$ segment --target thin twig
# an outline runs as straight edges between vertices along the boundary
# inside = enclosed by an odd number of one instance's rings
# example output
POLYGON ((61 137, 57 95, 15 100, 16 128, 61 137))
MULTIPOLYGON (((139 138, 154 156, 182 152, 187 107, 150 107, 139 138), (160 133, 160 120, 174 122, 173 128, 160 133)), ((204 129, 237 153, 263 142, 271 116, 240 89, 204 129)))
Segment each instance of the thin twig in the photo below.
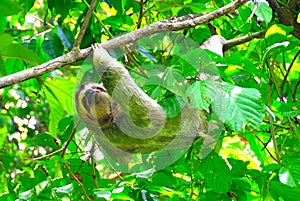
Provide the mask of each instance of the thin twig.
POLYGON ((300 50, 299 50, 294 57, 286 72, 286 75, 285 73, 284 78, 281 85, 281 90, 279 91, 281 91, 280 95, 281 99, 283 98, 284 86, 287 80, 287 78, 292 67, 295 62, 297 57, 299 56, 300 52, 300 50))
POLYGON ((297 100, 297 91, 300 84, 300 80, 299 79, 295 86, 292 96, 294 102, 298 101, 297 100))
POLYGON ((84 20, 80 29, 80 32, 77 37, 74 43, 73 48, 74 49, 79 49, 79 47, 80 45, 86 30, 88 26, 92 15, 97 2, 97 0, 92 0, 91 4, 85 18, 84 19, 84 20))
POLYGON ((95 166, 94 158, 92 156, 91 159, 92 172, 93 176, 92 174, 93 178, 94 184, 96 188, 99 188, 98 181, 97 182, 97 177, 96 173, 95 166))
POLYGON ((138 30, 141 26, 142 20, 144 13, 143 8, 144 4, 144 0, 140 0, 139 4, 140 8, 139 12, 139 16, 137 24, 137 28, 138 30))
POLYGON ((271 136, 270 139, 269 138, 268 142, 264 143, 256 134, 255 136, 260 142, 260 144, 261 142, 263 146, 264 145, 263 149, 260 151, 263 151, 265 149, 267 151, 271 158, 273 158, 273 160, 277 162, 277 160, 270 151, 267 147, 267 146, 271 139, 271 136))
POLYGON ((98 149, 102 152, 104 156, 104 160, 107 162, 110 167, 122 181, 123 179, 123 178, 119 173, 113 166, 111 163, 104 154, 104 152, 102 148, 94 136, 95 135, 92 135, 93 139, 94 139, 95 143, 96 144, 98 149))
MULTIPOLYGON (((269 116, 270 127, 270 131, 272 139, 274 150, 275 150, 276 160, 279 165, 281 164, 280 157, 277 145, 275 136, 273 123, 273 119, 271 115, 267 115, 269 116)), ((271 80, 269 80, 268 89, 268 107, 271 108, 271 91, 270 93, 271 87, 271 80)))
POLYGON ((64 155, 67 148, 69 144, 72 140, 75 134, 80 122, 80 120, 77 120, 77 121, 68 139, 66 142, 64 147, 63 148, 61 156, 63 158, 64 155))
POLYGON ((52 156, 57 154, 58 153, 62 152, 61 158, 62 157, 63 157, 68 146, 76 132, 78 126, 80 121, 78 120, 71 133, 67 141, 61 148, 46 155, 34 158, 28 158, 28 160, 30 160, 34 161, 43 159, 48 158, 52 156))
POLYGON ((76 175, 75 176, 71 169, 69 165, 66 163, 64 163, 65 166, 70 174, 71 174, 72 178, 74 178, 79 185, 83 192, 85 197, 86 197, 87 200, 92 200, 87 194, 86 190, 81 182, 81 180, 80 182, 76 175))

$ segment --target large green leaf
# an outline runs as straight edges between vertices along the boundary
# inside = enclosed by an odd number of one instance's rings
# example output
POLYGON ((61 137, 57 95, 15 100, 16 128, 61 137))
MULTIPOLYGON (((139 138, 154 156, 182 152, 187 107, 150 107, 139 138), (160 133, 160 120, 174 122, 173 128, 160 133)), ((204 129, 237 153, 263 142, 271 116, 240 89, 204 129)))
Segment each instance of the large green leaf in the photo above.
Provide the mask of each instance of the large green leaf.
POLYGON ((42 46, 44 51, 50 56, 53 58, 55 58, 62 55, 64 50, 64 47, 60 39, 55 33, 51 32, 45 34, 43 44, 42 46))
POLYGON ((263 2, 259 2, 258 4, 258 8, 255 13, 256 15, 264 21, 265 21, 266 24, 269 24, 272 18, 272 10, 269 6, 269 5, 263 2))
POLYGON ((167 68, 164 73, 163 80, 163 86, 170 91, 179 96, 184 98, 185 97, 185 93, 187 86, 184 82, 185 80, 183 76, 181 75, 182 73, 181 71, 175 68, 171 67, 172 68, 167 68))
POLYGON ((262 1, 260 2, 255 3, 253 2, 249 2, 248 5, 253 11, 255 8, 255 13, 257 16, 258 17, 267 24, 269 24, 272 18, 272 10, 267 3, 266 3, 262 1))
POLYGON ((229 125, 233 130, 238 131, 242 130, 242 129, 245 124, 249 124, 255 127, 259 125, 262 120, 262 107, 260 99, 261 97, 259 91, 255 89, 247 88, 243 88, 229 84, 230 83, 224 83, 219 85, 221 87, 217 90, 215 99, 213 103, 213 111, 219 118, 223 122, 229 125))
POLYGON ((0 34, 0 51, 4 50, 5 48, 13 43, 13 37, 10 35, 5 33, 1 33, 3 34, 0 34))
POLYGON ((209 79, 202 81, 198 81, 194 83, 189 87, 187 91, 187 95, 189 98, 190 104, 192 107, 200 109, 200 110, 204 109, 207 111, 209 111, 209 107, 215 95, 214 92, 215 92, 214 85, 214 81, 210 79, 209 79))
POLYGON ((208 184, 215 192, 220 193, 225 193, 229 191, 232 180, 231 173, 228 166, 226 164, 225 160, 220 156, 213 152, 208 156, 201 162, 201 171, 205 179, 205 180, 208 184))
POLYGON ((281 182, 292 187, 297 187, 300 180, 300 159, 298 159, 296 160, 291 162, 291 164, 287 166, 282 167, 279 172, 279 178, 281 182))
POLYGON ((0 34, 0 55, 2 59, 0 60, 4 60, 10 58, 21 60, 28 63, 32 65, 37 65, 41 62, 41 58, 29 49, 22 45, 13 43, 13 37, 8 34, 0 34))
POLYGON ((300 189, 296 187, 291 187, 287 185, 281 183, 277 181, 273 181, 269 183, 271 184, 270 185, 271 189, 270 189, 272 194, 277 196, 283 198, 283 200, 288 201, 293 201, 300 200, 300 189))
POLYGON ((59 122, 64 115, 64 112, 67 112, 68 114, 72 114, 73 112, 72 108, 73 104, 73 97, 74 83, 69 80, 60 78, 55 78, 55 79, 48 81, 46 81, 44 86, 43 88, 45 92, 48 102, 49 100, 50 112, 50 117, 49 130, 51 134, 55 136, 57 133, 57 127, 59 122))
POLYGON ((16 1, 8 0, 1 0, 0 9, 0 16, 7 16, 14 15, 18 14, 21 10, 21 9, 19 5, 16 1))
POLYGON ((73 0, 54 0, 54 6, 56 10, 57 13, 61 14, 62 18, 64 18, 69 14, 69 10, 72 8, 73 4, 73 0))
POLYGON ((18 59, 28 63, 32 65, 36 65, 40 64, 41 60, 36 54, 24 46, 23 46, 19 44, 12 44, 7 46, 1 51, 1 55, 3 59, 10 58, 18 59))

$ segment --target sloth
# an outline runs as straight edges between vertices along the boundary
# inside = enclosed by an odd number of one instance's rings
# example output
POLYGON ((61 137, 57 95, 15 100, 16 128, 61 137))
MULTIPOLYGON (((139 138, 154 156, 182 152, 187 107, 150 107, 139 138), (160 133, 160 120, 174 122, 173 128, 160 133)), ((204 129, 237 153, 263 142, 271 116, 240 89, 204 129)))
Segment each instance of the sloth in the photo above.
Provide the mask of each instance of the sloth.
POLYGON ((195 108, 190 107, 189 103, 185 104, 180 113, 174 118, 168 119, 165 111, 157 102, 149 97, 134 81, 125 67, 108 53, 109 52, 98 44, 93 44, 93 60, 94 68, 100 76, 103 84, 88 82, 82 84, 77 91, 75 96, 77 112, 80 118, 92 133, 98 143, 111 153, 115 153, 115 157, 119 155, 118 149, 132 153, 149 152, 160 150, 163 148, 167 150, 172 149, 185 148, 191 144, 195 138, 206 136, 207 130, 206 114, 195 108))

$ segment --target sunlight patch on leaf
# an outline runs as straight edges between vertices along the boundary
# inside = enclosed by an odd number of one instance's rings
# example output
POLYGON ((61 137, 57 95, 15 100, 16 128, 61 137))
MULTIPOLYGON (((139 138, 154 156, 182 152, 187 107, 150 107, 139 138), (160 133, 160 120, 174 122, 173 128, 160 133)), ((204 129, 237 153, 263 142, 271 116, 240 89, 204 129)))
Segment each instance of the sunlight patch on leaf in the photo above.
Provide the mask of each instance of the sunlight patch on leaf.
POLYGON ((54 191, 55 189, 57 193, 63 193, 67 194, 72 192, 74 188, 72 183, 69 184, 61 187, 54 188, 54 191))

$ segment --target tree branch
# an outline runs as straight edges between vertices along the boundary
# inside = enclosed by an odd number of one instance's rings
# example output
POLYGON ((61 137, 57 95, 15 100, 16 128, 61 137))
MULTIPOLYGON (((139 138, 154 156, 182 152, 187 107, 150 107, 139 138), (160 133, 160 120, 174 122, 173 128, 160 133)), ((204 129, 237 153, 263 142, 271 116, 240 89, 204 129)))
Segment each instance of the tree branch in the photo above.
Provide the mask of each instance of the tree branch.
POLYGON ((1 88, 15 84, 32 78, 38 77, 45 74, 49 72, 51 72, 68 64, 70 64, 83 59, 87 58, 91 51, 90 47, 79 51, 78 50, 74 51, 72 51, 62 56, 56 58, 40 65, 12 74, 0 78, 0 88, 1 88))
POLYGON ((298 9, 300 1, 300 0, 292 0, 288 1, 287 5, 282 6, 279 5, 278 1, 274 0, 267 0, 273 10, 278 16, 280 24, 281 23, 287 26, 293 26, 294 28, 292 32, 293 35, 299 39, 300 39, 300 26, 298 22, 297 21, 297 17, 294 17, 298 15, 298 9))
POLYGON ((91 3, 88 11, 82 25, 80 29, 80 32, 77 37, 73 47, 74 50, 79 49, 79 47, 80 45, 86 30, 89 23, 95 7, 97 2, 97 0, 93 0, 91 3))
MULTIPOLYGON (((201 24, 205 24, 211 21, 224 15, 232 12, 240 6, 244 4, 248 0, 237 0, 217 10, 204 14, 190 14, 185 16, 179 17, 173 17, 169 19, 160 21, 149 25, 137 30, 120 36, 105 42, 101 44, 102 47, 108 50, 133 42, 141 38, 152 35, 156 33, 168 31, 173 31, 185 29, 194 27, 201 24)), ((55 70, 64 66, 86 58, 91 51, 90 47, 79 51, 77 50, 73 50, 67 54, 37 66, 0 78, 0 88, 6 87, 32 78, 38 77, 44 74, 55 70)))
POLYGON ((237 38, 229 40, 228 39, 224 45, 223 50, 225 51, 237 45, 245 43, 250 41, 254 38, 262 38, 264 35, 266 31, 258 31, 260 32, 256 32, 252 34, 250 34, 246 36, 244 36, 237 38))

